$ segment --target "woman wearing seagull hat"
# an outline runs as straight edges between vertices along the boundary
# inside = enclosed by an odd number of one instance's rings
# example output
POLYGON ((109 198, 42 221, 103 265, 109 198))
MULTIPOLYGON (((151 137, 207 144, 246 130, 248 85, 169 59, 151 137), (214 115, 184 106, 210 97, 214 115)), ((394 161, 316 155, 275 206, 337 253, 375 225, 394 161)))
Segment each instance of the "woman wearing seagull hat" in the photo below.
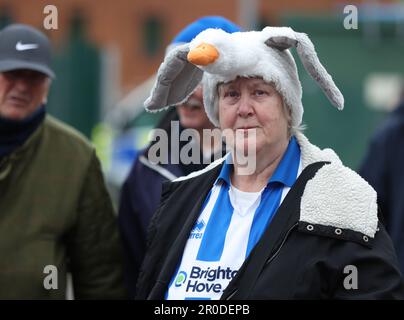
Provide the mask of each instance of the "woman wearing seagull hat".
POLYGON ((321 63, 308 36, 286 27, 266 27, 261 31, 239 32, 229 34, 217 29, 208 29, 201 33, 190 43, 179 47, 169 53, 160 67, 156 83, 145 105, 149 112, 177 104, 188 97, 202 79, 205 109, 212 123, 221 129, 231 153, 202 170, 164 185, 161 203, 149 228, 149 246, 138 283, 138 299, 387 299, 404 298, 404 288, 391 240, 377 217, 378 210, 376 192, 356 173, 344 166, 333 150, 320 148, 310 143, 301 130, 303 112, 302 91, 295 62, 289 50, 295 48, 306 70, 318 84, 335 107, 342 111, 344 103, 343 96, 321 63))

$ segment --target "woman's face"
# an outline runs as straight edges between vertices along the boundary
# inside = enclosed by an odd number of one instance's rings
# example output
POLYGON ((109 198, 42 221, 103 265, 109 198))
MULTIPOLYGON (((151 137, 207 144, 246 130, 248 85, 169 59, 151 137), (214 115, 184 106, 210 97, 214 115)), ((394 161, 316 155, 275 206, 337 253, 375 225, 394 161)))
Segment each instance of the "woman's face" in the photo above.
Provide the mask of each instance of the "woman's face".
POLYGON ((272 85, 259 78, 239 78, 226 84, 219 85, 218 89, 219 97, 219 118, 220 126, 226 139, 226 143, 230 145, 231 149, 245 154, 251 144, 255 144, 256 152, 258 155, 262 151, 270 151, 282 144, 287 144, 289 138, 288 129, 288 123, 290 123, 290 114, 283 105, 283 101, 281 96, 272 85))

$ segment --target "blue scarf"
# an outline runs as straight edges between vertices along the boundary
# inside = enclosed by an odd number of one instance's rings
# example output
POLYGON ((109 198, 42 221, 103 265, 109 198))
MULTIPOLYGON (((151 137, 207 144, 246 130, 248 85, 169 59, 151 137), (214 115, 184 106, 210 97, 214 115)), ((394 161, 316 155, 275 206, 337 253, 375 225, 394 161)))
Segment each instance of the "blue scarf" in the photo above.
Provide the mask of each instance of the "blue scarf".
POLYGON ((42 122, 44 118, 46 113, 45 106, 42 106, 32 114, 26 118, 22 120, 13 120, 4 118, 0 116, 0 159, 10 154, 17 148, 24 144, 24 143, 39 126, 42 122))

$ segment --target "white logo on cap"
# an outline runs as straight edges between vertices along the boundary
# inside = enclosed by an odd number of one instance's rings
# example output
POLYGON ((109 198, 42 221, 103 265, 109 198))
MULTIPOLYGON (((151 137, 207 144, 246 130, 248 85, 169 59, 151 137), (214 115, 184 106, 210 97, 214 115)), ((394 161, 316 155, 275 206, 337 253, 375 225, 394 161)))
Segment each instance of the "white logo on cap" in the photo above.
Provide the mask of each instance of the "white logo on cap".
POLYGON ((16 50, 18 51, 22 51, 34 49, 38 48, 38 44, 24 44, 20 42, 22 41, 19 41, 16 45, 16 50))

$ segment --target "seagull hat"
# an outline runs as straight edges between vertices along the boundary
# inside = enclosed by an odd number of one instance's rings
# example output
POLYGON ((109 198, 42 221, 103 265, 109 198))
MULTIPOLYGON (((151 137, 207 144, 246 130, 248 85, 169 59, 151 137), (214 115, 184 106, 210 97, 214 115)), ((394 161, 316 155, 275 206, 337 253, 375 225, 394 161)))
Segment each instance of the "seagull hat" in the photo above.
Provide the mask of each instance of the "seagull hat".
POLYGON ((145 108, 149 111, 156 111, 181 103, 187 99, 202 80, 204 91, 204 103, 207 114, 212 123, 219 127, 218 110, 218 95, 217 88, 218 84, 228 82, 240 77, 260 77, 269 83, 273 84, 282 97, 287 106, 291 109, 292 119, 292 126, 297 127, 301 124, 303 115, 302 90, 295 61, 289 49, 296 48, 298 55, 306 70, 318 84, 332 104, 342 111, 344 103, 343 96, 328 73, 319 60, 313 44, 306 34, 297 32, 287 27, 267 27, 260 31, 255 31, 228 33, 220 29, 208 29, 200 33, 189 43, 177 47, 167 54, 158 71, 156 82, 149 97, 145 102, 145 108))

